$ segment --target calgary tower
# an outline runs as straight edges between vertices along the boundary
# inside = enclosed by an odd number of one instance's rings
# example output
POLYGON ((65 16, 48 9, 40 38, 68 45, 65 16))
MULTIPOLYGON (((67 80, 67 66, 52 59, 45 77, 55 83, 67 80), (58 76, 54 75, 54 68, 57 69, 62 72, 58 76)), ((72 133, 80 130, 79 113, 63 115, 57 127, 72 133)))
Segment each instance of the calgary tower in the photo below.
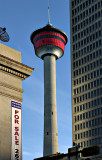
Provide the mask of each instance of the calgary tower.
POLYGON ((58 139, 57 120, 57 116, 56 97, 56 60, 62 57, 64 53, 65 46, 68 40, 68 38, 66 34, 62 31, 53 27, 49 22, 46 26, 33 32, 31 35, 31 42, 33 43, 35 51, 35 54, 44 61, 44 137, 43 152, 43 156, 47 156, 49 155, 56 154, 58 151, 58 139))

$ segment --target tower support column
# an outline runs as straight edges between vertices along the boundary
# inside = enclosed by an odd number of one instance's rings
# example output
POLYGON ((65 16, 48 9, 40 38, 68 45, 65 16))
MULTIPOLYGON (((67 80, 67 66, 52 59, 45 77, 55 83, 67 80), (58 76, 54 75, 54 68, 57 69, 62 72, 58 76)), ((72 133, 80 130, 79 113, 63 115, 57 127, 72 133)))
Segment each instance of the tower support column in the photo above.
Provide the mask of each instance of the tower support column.
POLYGON ((43 154, 44 156, 49 155, 56 154, 54 153, 58 152, 58 139, 57 122, 57 116, 56 99, 56 56, 52 55, 48 55, 44 57, 44 151, 43 149, 44 153, 43 154))

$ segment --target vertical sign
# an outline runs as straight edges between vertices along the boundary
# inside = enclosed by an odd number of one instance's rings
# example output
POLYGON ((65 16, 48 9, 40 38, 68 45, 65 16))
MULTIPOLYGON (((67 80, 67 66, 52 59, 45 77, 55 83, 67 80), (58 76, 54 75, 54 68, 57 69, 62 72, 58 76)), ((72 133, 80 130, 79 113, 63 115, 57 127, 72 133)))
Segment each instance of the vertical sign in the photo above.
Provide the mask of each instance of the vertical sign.
POLYGON ((11 151, 11 160, 22 160, 22 121, 21 112, 22 114, 21 110, 22 112, 21 108, 22 110, 21 106, 22 107, 21 103, 15 102, 16 101, 11 101, 11 116, 12 114, 11 121, 11 126, 12 124, 11 131, 11 136, 12 140, 11 151))

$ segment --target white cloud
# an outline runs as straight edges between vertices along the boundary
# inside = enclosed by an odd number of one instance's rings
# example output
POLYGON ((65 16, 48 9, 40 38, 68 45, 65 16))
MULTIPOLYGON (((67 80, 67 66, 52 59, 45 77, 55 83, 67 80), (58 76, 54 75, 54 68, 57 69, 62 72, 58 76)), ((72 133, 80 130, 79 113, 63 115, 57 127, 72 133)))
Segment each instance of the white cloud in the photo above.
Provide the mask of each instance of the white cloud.
POLYGON ((35 152, 34 154, 34 158, 36 158, 43 157, 42 153, 38 152, 35 152))
POLYGON ((35 86, 38 90, 40 88, 41 91, 44 87, 43 79, 42 81, 40 75, 39 77, 35 75, 32 74, 32 78, 31 76, 28 80, 27 78, 26 81, 25 80, 23 84, 25 88, 26 87, 30 88, 30 90, 35 90, 35 86))
POLYGON ((62 153, 68 153, 68 148, 71 148, 72 147, 71 144, 69 145, 59 145, 59 150, 62 152, 60 153, 64 152, 62 153))
POLYGON ((66 97, 71 101, 71 94, 67 94, 69 93, 62 90, 59 90, 58 88, 57 93, 57 94, 61 94, 59 95, 66 97))
POLYGON ((36 98, 32 100, 32 96, 31 98, 30 95, 26 95, 24 100, 22 104, 24 107, 39 114, 43 115, 44 112, 43 109, 42 101, 41 100, 37 100, 37 98, 36 98), (28 102, 28 100, 29 100, 29 101, 28 102))
POLYGON ((23 153, 24 156, 33 156, 34 158, 38 158, 44 156, 39 152, 35 152, 33 153, 25 151, 23 153))
POLYGON ((43 114, 42 115, 44 114, 43 110, 43 106, 42 108, 35 104, 33 105, 27 105, 27 108, 39 114, 43 114), (34 106, 35 106, 35 107, 34 108, 34 106))
POLYGON ((29 152, 24 151, 23 154, 23 155, 28 156, 32 156, 33 154, 29 152))

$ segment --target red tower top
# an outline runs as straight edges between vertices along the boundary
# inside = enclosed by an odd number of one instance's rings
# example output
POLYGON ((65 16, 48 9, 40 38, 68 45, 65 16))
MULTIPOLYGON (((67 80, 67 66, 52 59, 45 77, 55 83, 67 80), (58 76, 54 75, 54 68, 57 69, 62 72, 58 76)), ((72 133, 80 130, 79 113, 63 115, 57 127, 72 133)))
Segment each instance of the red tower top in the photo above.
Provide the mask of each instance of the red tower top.
POLYGON ((43 59, 43 57, 49 54, 51 55, 52 54, 56 56, 56 60, 57 59, 63 56, 64 51, 66 43, 67 43, 68 39, 67 35, 62 31, 53 27, 53 26, 49 24, 44 27, 33 32, 31 36, 31 42, 33 43, 36 55, 41 58, 43 59))

